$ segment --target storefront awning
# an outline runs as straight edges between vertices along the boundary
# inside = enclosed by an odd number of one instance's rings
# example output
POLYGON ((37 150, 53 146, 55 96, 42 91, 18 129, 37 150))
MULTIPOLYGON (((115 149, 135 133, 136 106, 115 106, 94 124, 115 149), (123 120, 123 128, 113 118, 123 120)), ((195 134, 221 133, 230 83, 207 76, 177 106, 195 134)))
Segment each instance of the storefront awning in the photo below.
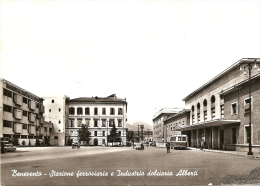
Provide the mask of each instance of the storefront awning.
POLYGON ((180 127, 172 130, 175 131, 185 131, 198 129, 211 127, 218 126, 228 125, 229 124, 240 123, 240 120, 235 120, 219 119, 215 119, 213 120, 207 121, 194 124, 187 126, 180 127))

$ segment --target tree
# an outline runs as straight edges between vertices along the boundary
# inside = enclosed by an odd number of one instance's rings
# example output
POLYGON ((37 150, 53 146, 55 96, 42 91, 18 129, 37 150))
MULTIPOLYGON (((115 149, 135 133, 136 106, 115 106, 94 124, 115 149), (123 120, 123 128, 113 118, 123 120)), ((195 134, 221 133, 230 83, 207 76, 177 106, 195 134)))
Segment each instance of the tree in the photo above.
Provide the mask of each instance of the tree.
POLYGON ((80 142, 83 141, 83 142, 86 141, 87 143, 88 144, 89 144, 89 140, 91 133, 89 130, 87 125, 82 124, 81 128, 78 130, 78 138, 80 142))
POLYGON ((39 138, 37 137, 36 141, 35 142, 36 147, 37 146, 41 146, 39 138))
POLYGON ((47 133, 46 136, 44 138, 44 143, 47 147, 48 146, 50 145, 50 140, 48 136, 47 137, 47 133))
POLYGON ((116 129, 115 124, 113 124, 113 128, 111 129, 110 134, 108 138, 108 142, 112 142, 112 147, 113 145, 113 143, 116 142, 121 142, 121 139, 118 132, 117 131, 117 127, 116 129))

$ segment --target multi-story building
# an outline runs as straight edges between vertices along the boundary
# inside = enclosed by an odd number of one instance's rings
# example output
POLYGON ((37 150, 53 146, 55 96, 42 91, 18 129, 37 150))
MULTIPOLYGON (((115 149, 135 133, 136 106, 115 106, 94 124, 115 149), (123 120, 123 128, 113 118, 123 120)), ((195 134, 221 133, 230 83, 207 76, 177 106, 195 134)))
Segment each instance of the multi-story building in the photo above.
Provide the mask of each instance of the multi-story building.
POLYGON ((185 104, 185 108, 191 110, 189 114, 190 122, 174 129, 180 131, 184 134, 188 135, 189 145, 195 147, 200 145, 199 142, 204 139, 206 147, 214 149, 224 149, 231 150, 248 151, 249 147, 249 140, 251 136, 252 151, 260 151, 260 127, 259 123, 260 119, 260 59, 254 58, 242 59, 237 62, 218 75, 196 90, 184 98, 185 104), (251 121, 251 131, 249 130, 250 123, 251 121), (255 68, 250 68, 254 66, 255 68))
POLYGON ((21 145, 23 140, 26 145, 34 145, 37 138, 41 141, 45 138, 50 136, 50 131, 52 131, 52 124, 44 122, 44 112, 43 99, 24 89, 4 79, 0 79, 0 136, 2 140, 12 140, 16 137, 21 145))
POLYGON ((68 121, 68 103, 69 97, 65 95, 61 95, 63 96, 44 97, 44 101, 43 103, 45 107, 45 120, 51 122, 53 125, 53 130, 50 139, 50 143, 51 145, 60 146, 64 146, 65 144, 65 128, 66 124, 68 121))
POLYGON ((166 142, 166 139, 164 125, 164 120, 167 118, 176 114, 181 110, 183 110, 180 108, 163 108, 157 112, 153 117, 153 139, 158 145, 158 143, 162 143, 166 142))
MULTIPOLYGON (((164 130, 165 136, 164 141, 168 142, 172 141, 172 136, 174 135, 181 134, 181 132, 179 131, 175 131, 176 128, 180 128, 185 126, 190 123, 190 110, 188 109, 184 109, 180 111, 176 114, 165 118, 164 123, 164 130)), ((190 143, 188 140, 188 144, 190 143)))
POLYGON ((69 121, 66 125, 66 142, 73 139, 73 142, 78 142, 78 131, 82 124, 88 125, 89 129, 91 133, 89 144, 94 146, 101 145, 108 145, 107 138, 114 124, 117 130, 121 137, 122 145, 126 145, 126 122, 127 104, 126 99, 121 99, 117 98, 115 94, 107 97, 82 97, 69 100, 68 104, 69 112, 69 121))

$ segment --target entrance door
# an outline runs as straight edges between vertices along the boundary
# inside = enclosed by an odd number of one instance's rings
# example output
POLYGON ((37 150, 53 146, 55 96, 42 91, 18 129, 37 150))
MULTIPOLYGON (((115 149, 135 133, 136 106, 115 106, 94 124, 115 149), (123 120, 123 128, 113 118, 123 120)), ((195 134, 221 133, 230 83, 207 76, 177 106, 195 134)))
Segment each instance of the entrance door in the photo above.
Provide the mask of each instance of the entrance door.
POLYGON ((226 148, 223 146, 224 142, 224 130, 220 130, 220 149, 225 150, 224 148, 226 148))
POLYGON ((98 146, 98 139, 96 137, 94 140, 94 146, 98 146))

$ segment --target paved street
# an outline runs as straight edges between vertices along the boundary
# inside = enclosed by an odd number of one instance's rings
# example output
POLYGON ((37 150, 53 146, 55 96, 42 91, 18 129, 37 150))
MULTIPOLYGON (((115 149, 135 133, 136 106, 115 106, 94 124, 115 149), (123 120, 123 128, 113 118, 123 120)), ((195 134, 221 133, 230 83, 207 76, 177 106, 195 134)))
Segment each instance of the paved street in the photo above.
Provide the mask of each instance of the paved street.
POLYGON ((23 147, 18 149, 17 152, 10 152, 1 155, 1 181, 2 185, 207 185, 211 183, 215 185, 221 185, 221 178, 231 175, 242 177, 246 175, 260 164, 260 160, 256 158, 250 158, 246 156, 239 156, 195 150, 171 150, 171 153, 167 153, 165 148, 148 147, 143 150, 131 150, 127 147, 82 147, 79 149, 71 149, 71 147, 23 147))

